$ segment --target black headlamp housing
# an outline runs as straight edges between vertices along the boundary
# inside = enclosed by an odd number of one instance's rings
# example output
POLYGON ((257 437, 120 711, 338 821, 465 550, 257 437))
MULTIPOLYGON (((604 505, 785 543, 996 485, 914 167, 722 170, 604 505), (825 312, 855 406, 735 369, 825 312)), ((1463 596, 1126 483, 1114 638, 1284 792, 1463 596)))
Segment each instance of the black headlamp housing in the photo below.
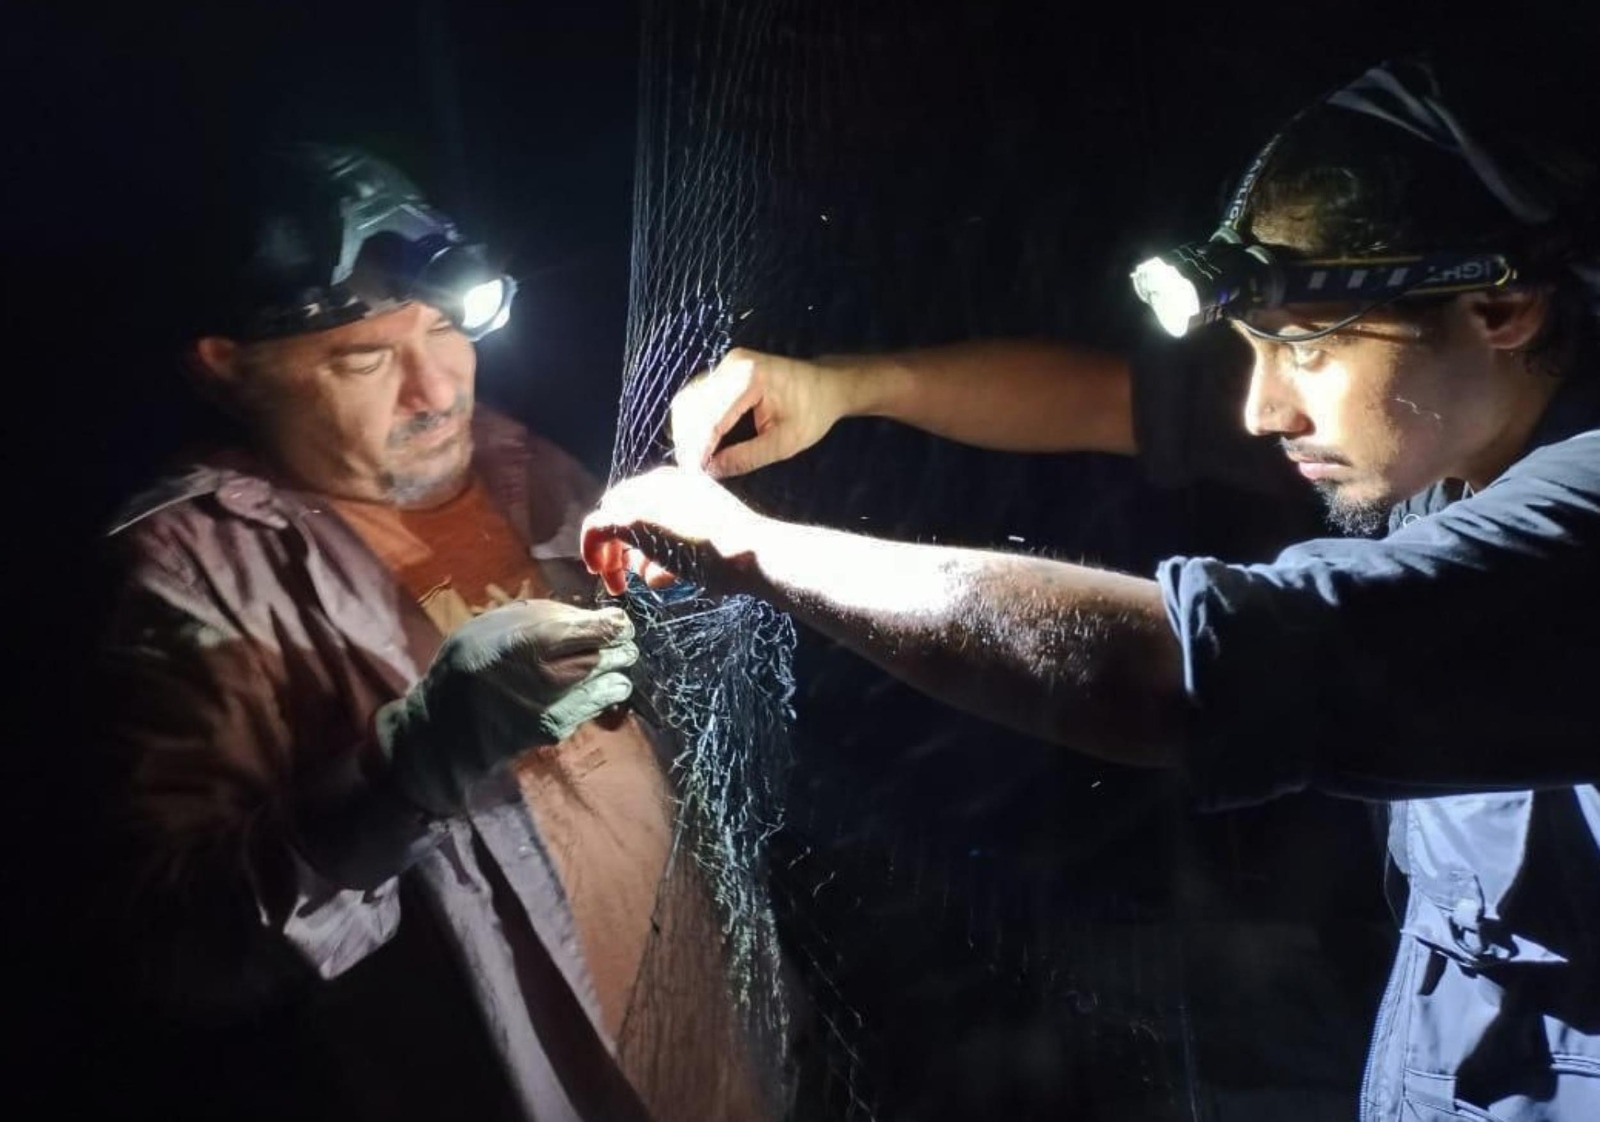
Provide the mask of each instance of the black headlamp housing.
POLYGON ((302 145, 278 154, 250 217, 250 252, 234 297, 228 333, 242 339, 262 339, 330 329, 419 300, 436 307, 474 341, 505 324, 516 289, 515 281, 493 262, 482 245, 463 241, 452 220, 426 203, 412 182, 390 165, 358 150, 302 145))
POLYGON ((413 241, 389 230, 369 236, 361 246, 344 289, 370 312, 416 300, 437 308, 474 341, 503 325, 516 290, 515 281, 492 265, 482 245, 454 242, 438 233, 413 241))

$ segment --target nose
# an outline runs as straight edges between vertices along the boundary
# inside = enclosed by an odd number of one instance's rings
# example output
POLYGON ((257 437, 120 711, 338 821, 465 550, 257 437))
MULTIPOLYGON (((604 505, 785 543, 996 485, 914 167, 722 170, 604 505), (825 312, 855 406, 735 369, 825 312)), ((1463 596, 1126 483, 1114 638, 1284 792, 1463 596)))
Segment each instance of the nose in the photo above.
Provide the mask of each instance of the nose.
POLYGON ((1272 435, 1299 436, 1308 434, 1313 426, 1304 410, 1298 388, 1291 373, 1284 371, 1274 357, 1257 350, 1244 409, 1244 424, 1247 431, 1254 436, 1272 435))
POLYGON ((461 373, 453 368, 448 356, 425 345, 405 347, 400 358, 405 366, 399 404, 409 413, 443 412, 451 408, 459 397, 462 379, 461 373))

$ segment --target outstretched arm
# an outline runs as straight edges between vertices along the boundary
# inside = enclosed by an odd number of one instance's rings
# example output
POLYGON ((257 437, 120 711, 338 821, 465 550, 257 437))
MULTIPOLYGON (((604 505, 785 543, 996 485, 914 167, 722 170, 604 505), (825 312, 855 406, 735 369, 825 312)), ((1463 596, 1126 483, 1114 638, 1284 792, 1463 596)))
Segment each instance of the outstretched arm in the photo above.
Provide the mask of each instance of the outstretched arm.
POLYGON ((1138 765, 1176 764, 1184 701, 1180 651, 1155 582, 1040 558, 887 541, 763 518, 701 474, 668 467, 614 487, 584 525, 584 560, 620 593, 630 569, 655 582, 666 578, 668 569, 688 570, 711 587, 760 594, 924 692, 974 714, 1109 760, 1138 765))
POLYGON ((1131 454, 1135 451, 1129 364, 1120 356, 1054 342, 1015 339, 978 341, 877 355, 835 355, 807 361, 735 348, 711 372, 680 390, 672 405, 672 434, 679 465, 704 468, 716 476, 735 476, 789 457, 815 444, 840 420, 848 417, 883 416, 956 441, 996 450, 1027 452, 1095 451, 1131 454), (746 413, 753 414, 757 436, 717 451, 718 443, 746 413))

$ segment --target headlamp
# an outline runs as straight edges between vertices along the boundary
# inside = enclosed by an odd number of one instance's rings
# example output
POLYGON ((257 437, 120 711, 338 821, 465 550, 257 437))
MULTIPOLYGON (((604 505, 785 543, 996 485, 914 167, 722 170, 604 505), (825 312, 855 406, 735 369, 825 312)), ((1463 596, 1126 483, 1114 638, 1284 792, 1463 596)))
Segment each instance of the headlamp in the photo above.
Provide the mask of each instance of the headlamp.
POLYGON ((1358 304, 1359 310, 1336 326, 1344 326, 1377 307, 1404 297, 1446 294, 1505 286, 1516 278, 1516 270, 1505 253, 1478 251, 1451 251, 1423 254, 1324 259, 1284 258, 1265 245, 1245 243, 1233 228, 1223 225, 1210 241, 1183 246, 1145 261, 1133 270, 1132 281, 1138 298, 1151 307, 1162 327, 1177 338, 1226 316, 1239 317, 1251 310, 1297 304, 1358 304))
POLYGON ((483 246, 463 241, 450 218, 431 207, 409 179, 390 165, 358 150, 302 144, 284 154, 277 167, 283 181, 267 184, 268 201, 257 214, 254 256, 248 270, 252 288, 245 292, 232 333, 241 338, 258 339, 334 328, 418 300, 437 308, 474 341, 507 323, 517 283, 491 260, 483 246))
POLYGON ((414 241, 387 229, 370 236, 362 243, 345 287, 353 298, 373 311, 417 299, 441 310, 467 337, 476 340, 505 324, 516 289, 515 281, 492 266, 480 245, 455 242, 440 234, 430 234, 414 241))
POLYGON ((1502 252, 1476 250, 1315 259, 1284 255, 1282 250, 1245 240, 1239 229, 1253 191, 1287 132, 1325 98, 1301 111, 1263 146, 1237 183, 1219 226, 1209 240, 1185 245, 1140 263, 1130 275, 1138 298, 1151 307, 1162 327, 1176 338, 1227 316, 1237 319, 1249 334, 1276 339, 1313 339, 1339 330, 1382 305, 1407 297, 1438 295, 1506 286, 1518 277, 1512 259, 1502 252), (1257 329, 1242 318, 1250 311, 1296 304, 1356 304, 1356 310, 1336 323, 1313 332, 1277 333, 1257 329))
POLYGON ((1268 252, 1261 246, 1245 247, 1229 227, 1223 227, 1210 241, 1186 245, 1141 263, 1131 275, 1137 296, 1151 307, 1162 327, 1175 337, 1215 321, 1244 299, 1271 298, 1281 276, 1268 252))

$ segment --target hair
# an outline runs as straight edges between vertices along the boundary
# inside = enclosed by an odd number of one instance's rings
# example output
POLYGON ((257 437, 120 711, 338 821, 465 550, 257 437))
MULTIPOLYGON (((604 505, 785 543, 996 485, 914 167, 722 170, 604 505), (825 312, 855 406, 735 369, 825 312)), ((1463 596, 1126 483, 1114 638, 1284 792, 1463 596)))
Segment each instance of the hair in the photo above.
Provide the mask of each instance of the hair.
MULTIPOLYGON (((1574 264, 1600 264, 1600 162, 1586 135, 1586 116, 1547 89, 1523 89, 1524 97, 1506 97, 1504 87, 1479 99, 1470 84, 1443 87, 1452 110, 1502 165, 1512 166, 1551 203, 1555 218, 1536 227, 1520 223, 1482 183, 1464 160, 1385 121, 1336 106, 1319 105, 1297 118, 1286 131, 1250 201, 1242 223, 1250 232, 1270 231, 1274 241, 1313 256, 1354 256, 1451 250, 1495 249, 1514 256, 1523 282, 1549 288, 1551 308, 1543 330, 1525 352, 1532 368, 1560 376, 1600 356, 1600 324, 1596 317, 1598 294, 1571 270, 1574 264)), ((1426 328, 1450 296, 1399 300, 1393 311, 1426 328)))

